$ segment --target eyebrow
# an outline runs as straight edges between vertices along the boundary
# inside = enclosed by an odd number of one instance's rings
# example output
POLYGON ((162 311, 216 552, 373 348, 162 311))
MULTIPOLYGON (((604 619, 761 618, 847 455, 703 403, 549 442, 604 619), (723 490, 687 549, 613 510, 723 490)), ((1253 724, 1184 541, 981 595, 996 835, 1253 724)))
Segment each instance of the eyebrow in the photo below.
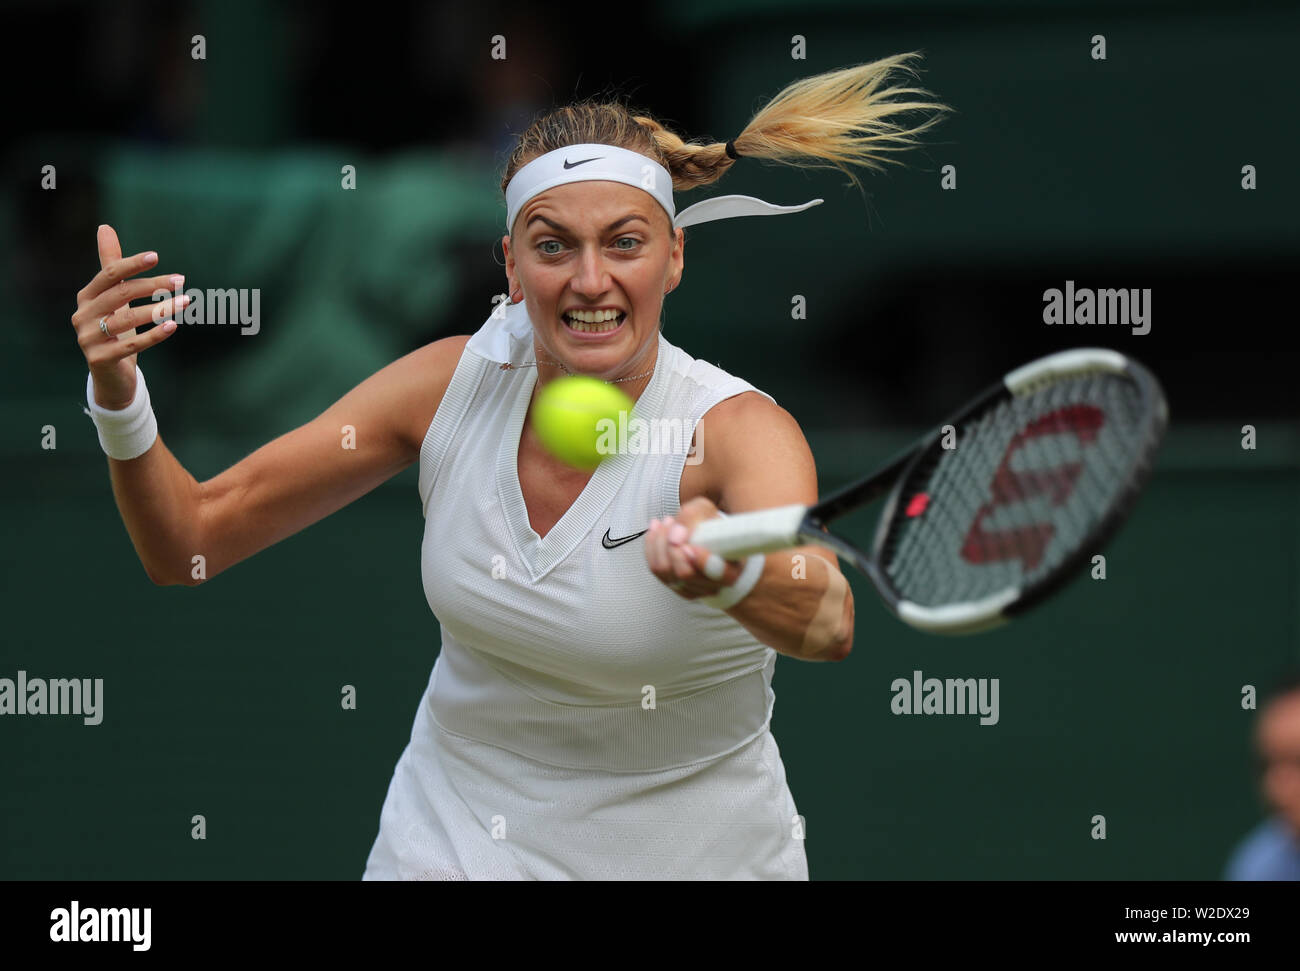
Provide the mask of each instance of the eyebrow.
MULTIPOLYGON (((527 220, 525 228, 531 226, 534 221, 540 220, 558 232, 567 233, 572 231, 540 214, 535 214, 527 220)), ((603 231, 607 233, 616 229, 629 221, 640 220, 648 224, 649 220, 638 214, 633 214, 624 217, 606 226, 603 231)))

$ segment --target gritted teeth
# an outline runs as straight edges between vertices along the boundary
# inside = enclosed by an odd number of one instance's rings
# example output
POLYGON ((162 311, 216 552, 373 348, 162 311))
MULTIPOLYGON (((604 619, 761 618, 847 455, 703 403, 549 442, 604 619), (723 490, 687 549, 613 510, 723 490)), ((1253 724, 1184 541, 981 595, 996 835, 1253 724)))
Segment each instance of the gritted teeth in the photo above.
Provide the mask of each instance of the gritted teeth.
POLYGON ((574 330, 581 332, 601 332, 613 330, 620 326, 625 313, 621 311, 612 309, 594 311, 586 311, 574 310, 566 311, 563 315, 567 326, 574 330))
POLYGON ((616 319, 622 315, 622 311, 614 309, 603 309, 594 311, 572 310, 566 311, 564 315, 567 319, 591 323, 596 323, 616 319))

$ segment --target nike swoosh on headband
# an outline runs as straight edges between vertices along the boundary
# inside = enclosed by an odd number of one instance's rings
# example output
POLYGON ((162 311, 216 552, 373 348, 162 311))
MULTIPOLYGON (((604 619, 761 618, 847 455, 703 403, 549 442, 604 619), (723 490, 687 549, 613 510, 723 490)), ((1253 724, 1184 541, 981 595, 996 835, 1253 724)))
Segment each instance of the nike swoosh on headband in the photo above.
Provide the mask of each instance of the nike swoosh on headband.
POLYGON ((595 157, 571 163, 566 159, 564 160, 563 167, 565 169, 571 169, 586 163, 600 159, 601 157, 595 157))
POLYGON ((612 549, 625 544, 641 536, 648 531, 648 528, 628 536, 617 539, 611 539, 610 531, 608 527, 602 539, 602 545, 607 549, 612 549))

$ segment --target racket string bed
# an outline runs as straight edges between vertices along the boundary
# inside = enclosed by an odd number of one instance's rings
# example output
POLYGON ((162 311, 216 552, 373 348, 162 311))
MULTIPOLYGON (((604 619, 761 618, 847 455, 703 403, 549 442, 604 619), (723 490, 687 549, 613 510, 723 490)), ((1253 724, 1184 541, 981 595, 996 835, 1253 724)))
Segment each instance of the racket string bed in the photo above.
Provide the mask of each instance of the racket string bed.
POLYGON ((965 534, 987 496, 987 489, 976 483, 990 480, 997 461, 987 427, 995 419, 987 415, 957 430, 956 449, 939 451, 928 474, 919 476, 906 494, 918 492, 930 497, 923 514, 902 526, 896 558, 889 566, 895 583, 914 602, 926 604, 976 598, 980 592, 971 576, 959 577, 956 560, 948 551, 960 549, 965 534))
POLYGON ((956 448, 944 450, 937 443, 904 484, 881 556, 891 582, 902 597, 922 605, 970 602, 1008 588, 1024 588, 1058 567, 1098 523, 1130 478, 1145 430, 1141 396, 1135 384, 1122 376, 1093 373, 1040 384, 1032 393, 1006 399, 958 429, 956 448), (919 515, 911 511, 913 496, 925 495, 919 515))

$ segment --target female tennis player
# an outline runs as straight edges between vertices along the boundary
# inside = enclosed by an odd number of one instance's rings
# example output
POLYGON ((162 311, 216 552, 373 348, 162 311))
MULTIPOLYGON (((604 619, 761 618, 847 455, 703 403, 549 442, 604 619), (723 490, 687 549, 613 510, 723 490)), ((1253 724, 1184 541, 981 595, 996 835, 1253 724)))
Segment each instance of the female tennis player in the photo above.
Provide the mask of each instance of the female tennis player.
POLYGON ((184 305, 130 306, 129 301, 176 285, 171 274, 155 275, 156 253, 123 258, 112 228, 98 230, 102 271, 81 291, 72 320, 89 367, 86 397, 109 461, 113 492, 137 553, 154 583, 194 585, 193 556, 203 555, 208 578, 336 511, 417 460, 424 517, 421 576, 428 601, 441 626, 441 647, 407 747, 396 764, 364 879, 808 879, 803 830, 770 726, 776 653, 811 661, 844 659, 853 645, 853 597, 833 555, 816 546, 731 563, 683 541, 695 524, 713 516, 818 499, 814 460, 797 422, 766 393, 669 343, 660 330, 663 302, 684 274, 684 226, 715 219, 799 212, 743 196, 717 197, 678 213, 672 193, 715 182, 744 156, 796 164, 879 167, 938 117, 908 128, 895 115, 944 108, 915 98, 922 90, 885 84, 914 54, 906 54, 796 82, 780 93, 729 143, 689 144, 657 122, 614 103, 580 103, 542 116, 519 138, 502 179, 508 213, 503 242, 509 295, 474 334, 438 340, 381 369, 313 421, 269 443, 209 481, 197 482, 162 443, 136 356, 174 333, 174 322, 138 334, 134 328, 184 305), (540 387, 567 374, 590 375, 618 385, 634 399, 641 419, 680 423, 697 450, 626 448, 589 473, 566 467, 542 448, 533 430, 532 404, 540 387), (345 424, 356 428, 355 451, 339 446, 345 424))

